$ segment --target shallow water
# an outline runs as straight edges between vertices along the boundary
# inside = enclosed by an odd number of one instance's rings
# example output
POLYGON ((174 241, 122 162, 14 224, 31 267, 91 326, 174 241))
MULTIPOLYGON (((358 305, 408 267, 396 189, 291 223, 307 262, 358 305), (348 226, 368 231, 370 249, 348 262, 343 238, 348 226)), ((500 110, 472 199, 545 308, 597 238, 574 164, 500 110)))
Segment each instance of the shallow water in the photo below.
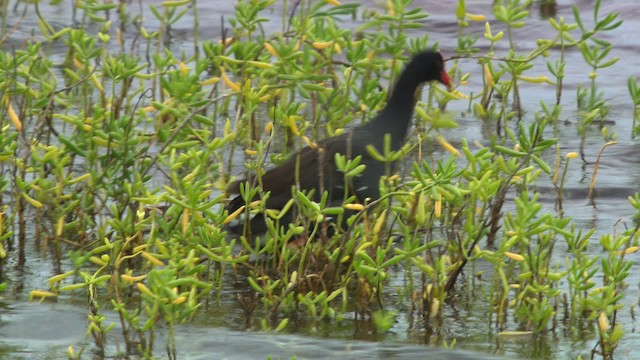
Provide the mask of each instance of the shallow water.
MULTIPOLYGON (((192 359, 222 359, 231 360, 276 358, 287 359, 395 359, 400 360, 422 358, 438 358, 444 360, 490 360, 499 358, 473 352, 457 350, 453 351, 389 342, 348 341, 296 335, 278 335, 238 331, 221 328, 197 326, 179 326, 176 332, 179 358, 192 359)), ((0 344, 0 355, 1 359, 18 358, 41 359, 53 359, 64 358, 68 344, 81 344, 86 331, 81 310, 73 306, 54 304, 35 304, 19 303, 3 309, 3 320, 0 332, 3 340, 0 344), (33 326, 48 323, 56 326, 33 326)), ((118 349, 118 339, 112 339, 106 350, 118 349)), ((156 340, 162 344, 166 340, 161 336, 156 340)), ((107 321, 117 321, 114 315, 107 321)))
MULTIPOLYGON (((572 334, 554 333, 534 338, 499 338, 483 316, 482 304, 476 304, 472 311, 463 307, 446 312, 449 334, 434 339, 402 315, 388 333, 374 335, 350 319, 337 323, 301 323, 295 334, 274 335, 257 332, 244 332, 244 316, 233 297, 247 289, 229 287, 220 304, 206 308, 192 325, 182 325, 176 332, 180 358, 212 358, 236 359, 273 357, 307 359, 352 358, 409 359, 413 358, 476 359, 493 355, 509 358, 532 358, 563 359, 587 356, 596 343, 593 329, 572 334), (438 350, 424 345, 441 345, 443 339, 448 341, 457 337, 457 348, 476 352, 438 350)), ((587 194, 595 160, 603 141, 597 128, 591 129, 585 144, 586 164, 574 160, 567 182, 564 205, 565 212, 582 229, 597 228, 589 252, 599 253, 598 235, 622 230, 622 224, 630 225, 634 212, 627 200, 640 186, 640 144, 629 138, 633 111, 626 85, 627 77, 640 75, 640 41, 637 34, 640 29, 640 8, 635 1, 603 1, 601 13, 620 12, 625 24, 603 37, 614 44, 612 55, 620 57, 619 63, 598 73, 598 85, 612 107, 608 117, 613 123, 608 128, 618 135, 618 144, 609 147, 603 154, 598 172, 596 206, 588 204, 587 194)), ((77 305, 69 304, 73 299, 62 298, 60 304, 35 304, 0 300, 0 358, 66 358, 67 346, 91 341, 85 337, 87 311, 82 298, 77 305)), ((575 90, 588 82, 588 72, 579 50, 568 51, 562 118, 565 122, 555 129, 564 153, 578 150, 580 141, 576 131, 575 90)), ((414 6, 421 6, 432 15, 425 22, 425 29, 414 33, 429 32, 432 41, 438 41, 445 57, 453 55, 456 40, 455 1, 422 1, 414 1, 414 6)), ((634 351, 640 344, 635 321, 631 317, 627 307, 638 302, 640 277, 637 272, 630 275, 624 301, 626 308, 617 316, 627 332, 616 353, 616 358, 634 358, 634 351)), ((54 274, 53 266, 44 261, 29 261, 23 274, 11 273, 9 285, 16 297, 22 299, 29 290, 46 287, 46 279, 54 274)), ((199 1, 202 39, 220 38, 220 17, 233 17, 232 1, 199 1)), ((532 50, 538 37, 551 37, 550 28, 534 4, 526 28, 513 32, 521 51, 532 50)), ((485 144, 495 129, 471 116, 456 118, 461 127, 443 133, 454 144, 462 137, 485 144)), ((556 94, 552 85, 535 85, 523 83, 521 89, 526 119, 531 119, 541 100, 553 104, 556 94)), ((10 15, 8 26, 13 31, 4 45, 4 52, 11 47, 19 48, 38 26, 32 10, 23 20, 10 15)), ((193 53, 191 14, 187 15, 172 26, 172 48, 175 53, 193 53)), ((573 3, 580 6, 583 21, 589 23, 594 0, 558 1, 557 16, 564 16, 571 23, 573 3)), ((72 23, 67 7, 53 7, 43 3, 40 10, 53 25, 62 27, 72 23)), ((128 6, 132 15, 143 14, 146 28, 154 31, 159 25, 146 8, 151 1, 142 1, 142 13, 137 5, 128 6)), ((552 212, 556 201, 550 184, 542 182, 538 190, 547 209, 552 212)), ((468 12, 488 15, 493 1, 467 0, 468 12)), ((272 13, 273 22, 266 23, 265 31, 280 32, 280 8, 272 13)), ((463 71, 479 71, 475 60, 461 59, 460 64, 463 71)), ((535 76, 548 73, 543 58, 527 75, 535 76)), ((471 81, 459 91, 466 93, 481 91, 481 83, 471 81)), ((48 49, 54 59, 67 47, 54 43, 48 49)), ((466 102, 456 102, 448 109, 457 114, 466 110, 466 102)), ((384 1, 362 1, 364 7, 378 8, 384 1)), ((403 286, 403 274, 396 273, 391 283, 403 286)), ((484 33, 484 23, 473 23, 469 29, 484 33)), ((346 18, 343 26, 355 28, 360 23, 346 18)), ((498 23, 491 21, 494 33, 503 29, 498 23)), ((40 256, 32 249, 30 260, 40 256)), ((115 349, 118 345, 116 340, 109 344, 115 349)), ((506 50, 503 43, 497 52, 506 50)), ((636 260, 636 252, 628 257, 636 260)))

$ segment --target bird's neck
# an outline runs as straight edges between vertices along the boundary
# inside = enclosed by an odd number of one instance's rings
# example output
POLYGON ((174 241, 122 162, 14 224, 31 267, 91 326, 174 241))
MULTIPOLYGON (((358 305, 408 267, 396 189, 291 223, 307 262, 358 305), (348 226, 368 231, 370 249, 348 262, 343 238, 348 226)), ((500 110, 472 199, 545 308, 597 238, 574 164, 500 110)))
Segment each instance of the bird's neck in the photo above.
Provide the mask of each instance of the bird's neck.
POLYGON ((416 91, 420 83, 414 76, 410 75, 411 71, 404 71, 395 86, 388 102, 384 109, 380 112, 379 120, 387 122, 386 126, 394 141, 394 143, 403 141, 406 135, 416 103, 416 91))

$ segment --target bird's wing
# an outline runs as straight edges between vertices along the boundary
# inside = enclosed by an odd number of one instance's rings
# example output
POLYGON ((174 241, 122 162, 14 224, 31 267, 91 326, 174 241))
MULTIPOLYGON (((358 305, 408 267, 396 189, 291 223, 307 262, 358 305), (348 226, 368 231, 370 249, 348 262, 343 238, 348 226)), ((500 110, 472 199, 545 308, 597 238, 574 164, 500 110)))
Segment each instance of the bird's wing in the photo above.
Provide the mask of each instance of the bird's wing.
MULTIPOLYGON (((323 180, 324 189, 329 190, 335 176, 334 154, 346 146, 344 142, 344 137, 334 137, 318 143, 317 148, 305 147, 293 155, 282 164, 267 171, 260 179, 264 192, 271 192, 267 202, 267 208, 280 209, 291 199, 291 188, 297 184, 304 190, 318 190, 321 180, 323 180)), ((236 180, 227 187, 227 194, 240 194, 240 184, 248 181, 252 182, 254 178, 236 180)), ((244 205, 242 198, 238 196, 231 200, 226 209, 232 212, 244 205)))

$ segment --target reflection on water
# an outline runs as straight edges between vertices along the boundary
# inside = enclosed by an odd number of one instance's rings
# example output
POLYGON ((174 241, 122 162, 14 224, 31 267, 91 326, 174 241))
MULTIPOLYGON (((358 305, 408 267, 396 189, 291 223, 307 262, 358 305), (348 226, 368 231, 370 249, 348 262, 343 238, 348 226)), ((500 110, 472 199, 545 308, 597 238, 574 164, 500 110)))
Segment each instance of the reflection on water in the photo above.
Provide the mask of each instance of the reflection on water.
POLYGON ((557 3, 555 1, 549 1, 541 0, 539 3, 539 14, 541 18, 546 19, 553 17, 555 17, 557 13, 557 3))
MULTIPOLYGON (((233 360, 277 358, 284 359, 398 359, 436 358, 444 360, 472 360, 495 359, 487 355, 458 350, 448 350, 394 343, 379 343, 359 341, 328 340, 294 335, 279 335, 245 332, 216 328, 209 328, 194 326, 179 326, 176 331, 179 359, 222 359, 233 360)), ((0 358, 4 352, 12 356, 33 359, 64 359, 69 344, 82 344, 86 339, 86 317, 82 315, 85 309, 66 305, 17 303, 3 309, 0 319, 0 358)), ((113 335, 107 348, 113 355, 123 350, 118 347, 118 339, 113 335)), ((156 341, 158 354, 162 354, 162 347, 166 340, 161 335, 156 341)), ((108 316, 107 322, 118 322, 114 313, 108 316)), ((117 334, 119 330, 116 326, 113 333, 117 334)))

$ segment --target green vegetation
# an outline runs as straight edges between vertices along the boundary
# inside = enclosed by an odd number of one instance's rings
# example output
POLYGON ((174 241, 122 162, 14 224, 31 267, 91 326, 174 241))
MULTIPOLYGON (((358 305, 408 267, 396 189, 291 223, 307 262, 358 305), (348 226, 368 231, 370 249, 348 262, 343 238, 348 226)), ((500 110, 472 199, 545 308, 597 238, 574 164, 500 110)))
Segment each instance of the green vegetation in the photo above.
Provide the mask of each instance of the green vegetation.
MULTIPOLYGON (((39 1, 20 2, 15 6, 39 14, 39 39, 0 53, 0 269, 7 267, 9 257, 24 265, 27 247, 34 245, 54 259, 58 274, 30 293, 30 298, 88 299, 89 333, 96 350, 102 351, 114 331, 119 331, 128 352, 157 357, 156 332, 167 331, 166 355, 176 359, 175 325, 189 321, 225 296, 225 284, 238 283, 252 289, 252 295, 237 295, 237 306, 244 310, 247 327, 286 332, 293 322, 343 321, 346 316, 371 323, 379 333, 390 329, 401 311, 430 331, 434 343, 447 346, 445 314, 461 299, 488 303, 487 328, 496 335, 533 334, 581 329, 598 344, 583 354, 612 358, 625 330, 617 320, 632 264, 627 255, 638 250, 637 226, 594 239, 594 231, 580 230, 562 210, 564 180, 577 153, 561 154, 556 135, 564 97, 565 51, 576 48, 582 53, 591 83, 576 92, 580 115, 577 132, 584 139, 587 130, 600 125, 604 145, 616 136, 606 130, 607 99, 598 88, 597 71, 617 63, 609 54, 612 47, 600 35, 621 25, 618 14, 599 14, 600 0, 596 0, 593 24, 584 23, 576 6, 573 19, 549 18, 550 38, 541 38, 532 52, 519 51, 512 29, 526 27, 532 1, 502 0, 492 7, 494 22, 467 12, 464 0, 459 0, 455 16, 459 24, 457 55, 446 64, 458 87, 451 92, 436 86, 426 87, 416 110, 417 125, 406 147, 397 153, 372 148, 383 161, 406 158, 405 176, 392 175, 381 180, 381 199, 360 205, 346 195, 343 207, 329 207, 324 199, 294 188, 290 204, 302 209, 295 226, 279 227, 280 212, 265 208, 260 188, 242 188, 247 207, 236 215, 224 212, 224 190, 233 177, 246 170, 257 175, 302 147, 368 119, 384 105, 388 89, 411 53, 438 46, 425 34, 411 38, 407 31, 422 28, 428 13, 411 5, 411 0, 388 0, 385 9, 373 10, 335 1, 300 1, 293 14, 283 12, 281 31, 270 33, 263 26, 278 8, 270 1, 239 1, 221 37, 211 41, 198 33, 198 1, 168 1, 148 7, 162 27, 150 32, 140 18, 129 18, 126 2, 73 1, 75 26, 56 30, 38 11, 39 1), (457 150, 437 133, 453 126, 460 115, 446 110, 451 102, 466 102, 479 121, 497 125, 490 145, 472 147, 464 138, 457 150), (523 82, 554 84, 556 103, 543 103, 530 121, 522 115, 520 87, 523 82), (267 213, 269 231, 260 239, 228 238, 225 224, 259 211, 267 213), (189 12, 194 20, 195 52, 191 57, 166 48, 172 25, 189 12), (558 199, 556 212, 544 212, 534 189, 540 180, 553 184, 558 199), (327 216, 346 216, 348 226, 328 234, 324 221, 327 216), (116 16, 136 32, 135 40, 124 38, 108 18, 116 16), (482 94, 463 94, 468 79, 484 83, 482 94), (548 74, 531 71, 534 59, 546 58, 548 74), (460 62, 479 62, 478 72, 461 73, 460 62), (426 153, 433 139, 443 147, 445 156, 426 153), (484 35, 468 30, 471 21, 486 22, 484 35), (344 27, 340 19, 362 18, 355 30, 344 27), (54 46, 66 48, 60 61, 48 57, 54 46), (105 320, 107 310, 119 314, 119 327, 105 320), (390 276, 401 276, 403 287, 389 287, 390 276), (588 245, 599 242, 599 256, 586 252, 588 245), (298 248, 289 245, 303 236, 306 241, 298 248), (496 44, 509 49, 499 54, 496 44)), ((346 179, 363 171, 357 159, 335 159, 346 179)), ((636 78, 628 82, 637 120, 640 97, 636 78)), ((640 196, 629 199, 640 217, 640 196)), ((69 349, 69 358, 80 358, 83 349, 69 349)), ((6 18, 10 5, 1 3, 6 18)), ((8 37, 5 18, 3 40, 8 37)))

